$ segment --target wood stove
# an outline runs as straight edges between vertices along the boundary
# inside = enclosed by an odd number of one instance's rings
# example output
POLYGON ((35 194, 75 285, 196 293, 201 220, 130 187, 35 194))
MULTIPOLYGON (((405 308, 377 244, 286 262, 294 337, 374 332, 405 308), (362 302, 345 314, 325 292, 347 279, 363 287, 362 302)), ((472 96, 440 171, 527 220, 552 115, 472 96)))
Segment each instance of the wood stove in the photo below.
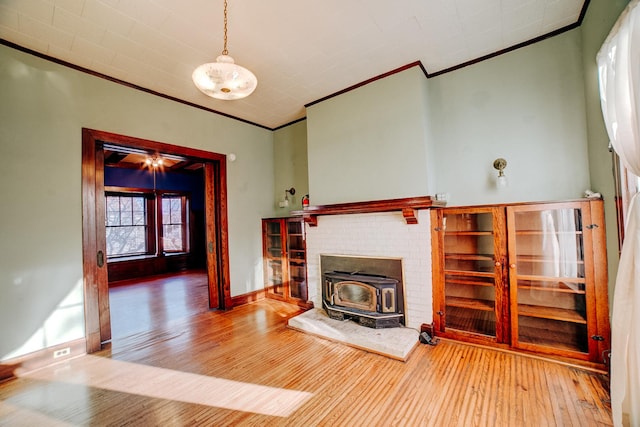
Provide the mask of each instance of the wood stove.
POLYGON ((333 271, 323 272, 323 285, 322 290, 324 307, 330 317, 339 320, 351 319, 366 327, 375 328, 382 328, 399 327, 404 324, 404 299, 402 293, 402 287, 397 279, 380 275, 357 272, 333 271))

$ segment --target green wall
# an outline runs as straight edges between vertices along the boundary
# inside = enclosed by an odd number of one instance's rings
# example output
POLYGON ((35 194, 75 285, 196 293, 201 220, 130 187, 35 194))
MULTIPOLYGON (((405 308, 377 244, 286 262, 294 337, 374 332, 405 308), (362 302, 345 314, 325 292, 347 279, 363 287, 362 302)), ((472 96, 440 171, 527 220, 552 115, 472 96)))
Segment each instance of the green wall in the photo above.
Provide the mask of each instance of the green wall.
POLYGON ((302 197, 309 193, 308 174, 307 134, 306 119, 291 125, 274 131, 274 159, 275 181, 275 192, 273 196, 275 216, 286 216, 292 211, 302 209, 302 197), (287 194, 289 201, 289 206, 284 208, 280 207, 278 202, 284 200, 285 190, 293 187, 296 191, 294 195, 287 194))
POLYGON ((437 161, 436 165, 437 193, 449 193, 449 205, 455 205, 572 199, 579 198, 590 187, 587 149, 584 89, 579 31, 573 30, 546 40, 429 80, 430 104, 433 110, 432 119, 435 136, 437 161), (496 158, 505 158, 508 163, 505 171, 509 184, 507 188, 498 189, 495 184, 496 170, 492 167, 496 158))
POLYGON ((533 45, 428 80, 417 66, 308 108, 309 181, 312 203, 332 203, 440 194, 447 194, 449 205, 456 205, 579 198, 590 187, 584 89, 580 30, 574 30, 533 45), (510 184, 507 189, 497 190, 493 160, 502 156, 509 162, 506 171, 510 184))
POLYGON ((431 194, 432 187, 429 182, 428 164, 435 160, 428 152, 428 118, 426 80, 421 69, 417 66, 316 104, 307 109, 307 117, 309 172, 309 184, 311 204, 326 204, 422 196, 431 194))
POLYGON ((231 295, 235 296, 263 288, 260 217, 273 214, 273 132, 148 94, 41 59, 0 45, 0 157, 4 159, 0 182, 1 207, 0 257, 0 360, 37 350, 84 336, 82 284, 81 129, 85 127, 225 154, 236 153, 237 160, 228 164, 228 204, 231 295))

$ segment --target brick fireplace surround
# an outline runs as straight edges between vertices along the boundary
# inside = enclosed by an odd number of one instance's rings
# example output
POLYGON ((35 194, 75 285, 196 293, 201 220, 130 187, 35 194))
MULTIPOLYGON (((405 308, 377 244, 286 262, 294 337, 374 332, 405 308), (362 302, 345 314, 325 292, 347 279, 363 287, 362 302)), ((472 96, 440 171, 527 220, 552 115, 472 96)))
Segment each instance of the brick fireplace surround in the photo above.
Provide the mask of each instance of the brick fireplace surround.
POLYGON ((338 255, 402 259, 405 302, 405 325, 410 328, 419 330, 423 323, 432 324, 432 282, 430 216, 428 208, 435 204, 430 197, 324 206, 307 209, 302 213, 305 218, 307 238, 306 244, 307 260, 308 296, 316 308, 322 308, 321 274, 320 255, 338 255))

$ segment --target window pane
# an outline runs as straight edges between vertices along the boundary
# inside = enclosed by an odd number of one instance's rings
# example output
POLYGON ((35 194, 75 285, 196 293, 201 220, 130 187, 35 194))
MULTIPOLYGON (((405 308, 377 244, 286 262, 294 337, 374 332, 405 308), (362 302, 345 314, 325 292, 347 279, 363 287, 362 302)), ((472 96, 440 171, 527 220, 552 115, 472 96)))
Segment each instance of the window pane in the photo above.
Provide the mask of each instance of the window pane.
POLYGON ((106 200, 107 206, 107 211, 119 211, 119 197, 117 196, 107 196, 106 200))
POLYGON ((109 226, 113 226, 120 225, 120 216, 118 211, 114 212, 107 211, 107 215, 106 220, 106 225, 109 226))
POLYGON ((173 224, 181 224, 182 222, 182 213, 180 209, 179 208, 177 209, 172 209, 170 218, 170 222, 173 224))
POLYGON ((107 195, 106 200, 107 211, 106 214, 106 232, 107 256, 113 256, 143 254, 147 252, 147 232, 146 201, 144 197, 139 195, 107 195))
POLYGON ((146 209, 145 199, 142 197, 134 197, 133 200, 133 211, 145 211, 146 209))
POLYGON ((134 212, 133 215, 133 225, 145 225, 146 217, 145 212, 134 212))
POLYGON ((120 197, 120 210, 121 212, 126 211, 131 211, 131 207, 132 205, 131 201, 131 197, 120 197))
POLYGON ((120 221, 121 221, 120 225, 133 225, 133 219, 132 212, 130 211, 122 211, 120 215, 120 221))
POLYGON ((164 240, 163 238, 164 247, 165 251, 183 251, 182 229, 180 225, 164 225, 163 228, 164 240))
POLYGON ((114 256, 132 254, 141 254, 146 252, 146 226, 132 226, 130 227, 110 227, 106 229, 107 255, 110 256, 114 256))

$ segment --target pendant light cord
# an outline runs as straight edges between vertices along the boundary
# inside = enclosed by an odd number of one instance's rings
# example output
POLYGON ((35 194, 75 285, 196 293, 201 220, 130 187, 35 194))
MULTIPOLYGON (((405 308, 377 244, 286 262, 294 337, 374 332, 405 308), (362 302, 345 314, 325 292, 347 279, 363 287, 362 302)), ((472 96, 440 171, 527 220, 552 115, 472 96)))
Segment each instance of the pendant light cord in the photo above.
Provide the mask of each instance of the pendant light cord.
POLYGON ((228 55, 227 44, 227 0, 224 0, 224 47, 222 53, 224 55, 228 55))

